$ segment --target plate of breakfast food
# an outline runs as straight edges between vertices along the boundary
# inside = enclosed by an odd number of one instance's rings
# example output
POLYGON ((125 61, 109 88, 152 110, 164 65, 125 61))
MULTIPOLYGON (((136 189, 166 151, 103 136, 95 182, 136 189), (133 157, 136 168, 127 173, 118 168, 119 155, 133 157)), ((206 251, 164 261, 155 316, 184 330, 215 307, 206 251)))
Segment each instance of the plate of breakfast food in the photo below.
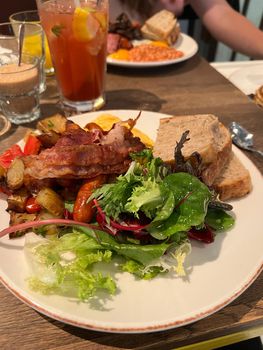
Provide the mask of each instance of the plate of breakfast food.
POLYGON ((0 155, 1 187, 0 208, 1 212, 0 235, 0 280, 18 298, 41 313, 65 323, 84 328, 102 331, 124 333, 141 333, 170 329, 197 321, 221 309, 245 291, 261 272, 263 265, 262 251, 263 241, 261 221, 262 176, 250 160, 232 144, 228 129, 213 115, 174 116, 148 111, 124 110, 112 110, 89 113, 67 119, 59 114, 39 121, 36 131, 31 131, 22 142, 0 155))
POLYGON ((108 36, 107 49, 107 63, 113 65, 138 68, 143 67, 151 67, 168 65, 184 61, 195 55, 198 50, 198 45, 195 40, 186 34, 181 33, 179 24, 173 13, 166 10, 162 10, 151 17, 141 26, 134 26, 126 15, 122 14, 117 18, 115 22, 110 24, 108 36))

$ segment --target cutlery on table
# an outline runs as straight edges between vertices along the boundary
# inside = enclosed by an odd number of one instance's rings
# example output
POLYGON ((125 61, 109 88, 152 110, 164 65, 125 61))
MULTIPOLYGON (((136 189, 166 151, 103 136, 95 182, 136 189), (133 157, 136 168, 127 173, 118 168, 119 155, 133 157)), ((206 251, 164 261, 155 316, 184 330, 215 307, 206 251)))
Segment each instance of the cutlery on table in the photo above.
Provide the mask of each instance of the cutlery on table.
POLYGON ((254 135, 248 131, 246 129, 236 122, 232 122, 229 126, 229 129, 231 133, 233 143, 242 149, 253 152, 262 156, 263 156, 263 151, 254 148, 253 145, 253 137, 254 135))

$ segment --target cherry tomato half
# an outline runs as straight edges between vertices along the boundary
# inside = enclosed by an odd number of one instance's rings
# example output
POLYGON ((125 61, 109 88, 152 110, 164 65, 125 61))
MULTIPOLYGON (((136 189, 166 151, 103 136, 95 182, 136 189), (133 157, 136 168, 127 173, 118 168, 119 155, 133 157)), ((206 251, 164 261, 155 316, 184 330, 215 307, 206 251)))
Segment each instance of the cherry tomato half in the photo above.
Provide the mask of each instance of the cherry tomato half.
POLYGON ((41 206, 38 204, 35 197, 29 197, 26 203, 26 211, 31 214, 39 212, 41 210, 41 206))

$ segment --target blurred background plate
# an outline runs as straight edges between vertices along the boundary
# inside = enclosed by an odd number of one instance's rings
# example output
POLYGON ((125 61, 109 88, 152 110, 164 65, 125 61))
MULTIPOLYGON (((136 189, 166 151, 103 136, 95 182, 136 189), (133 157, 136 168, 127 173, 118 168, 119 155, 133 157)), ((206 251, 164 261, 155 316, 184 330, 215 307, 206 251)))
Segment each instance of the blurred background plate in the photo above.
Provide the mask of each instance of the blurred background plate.
POLYGON ((258 88, 262 85, 263 85, 263 64, 259 65, 251 66, 249 66, 238 69, 229 76, 229 80, 237 87, 242 86, 242 90, 245 94, 249 95, 250 94, 254 94, 258 88))
POLYGON ((157 61, 151 62, 134 62, 123 60, 119 60, 107 57, 107 63, 111 65, 126 67, 141 68, 160 66, 168 65, 178 63, 187 60, 196 54, 198 50, 198 45, 196 41, 192 38, 186 34, 181 33, 177 41, 173 47, 183 52, 185 54, 182 57, 170 60, 157 61))

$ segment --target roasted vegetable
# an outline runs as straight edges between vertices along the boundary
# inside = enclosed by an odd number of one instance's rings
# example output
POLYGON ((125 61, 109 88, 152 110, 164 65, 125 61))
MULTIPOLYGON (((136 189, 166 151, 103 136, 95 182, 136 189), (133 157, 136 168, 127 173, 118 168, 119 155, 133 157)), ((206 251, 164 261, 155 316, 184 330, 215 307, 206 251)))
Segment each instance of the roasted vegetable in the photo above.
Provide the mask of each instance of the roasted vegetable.
POLYGON ((21 158, 15 158, 8 169, 7 174, 7 183, 8 187, 12 190, 14 190, 18 189, 23 186, 24 180, 24 164, 21 158))
POLYGON ((33 134, 29 134, 26 141, 24 148, 24 155, 35 155, 39 153, 41 147, 41 143, 37 136, 33 134))
POLYGON ((0 165, 5 168, 8 169, 11 164, 16 157, 23 155, 23 151, 21 149, 19 145, 16 144, 12 146, 7 150, 0 155, 0 165))
POLYGON ((58 134, 65 132, 66 128, 67 118, 65 117, 60 114, 56 114, 52 116, 39 121, 37 124, 37 128, 44 133, 47 133, 54 132, 58 134))
POLYGON ((1 164, 0 166, 0 178, 1 180, 6 177, 6 170, 1 164))
POLYGON ((41 208, 41 206, 37 203, 36 199, 37 198, 36 197, 32 197, 32 196, 27 199, 25 208, 26 212, 32 214, 40 212, 41 208))
MULTIPOLYGON (((29 221, 33 221, 36 219, 36 215, 34 214, 22 213, 18 213, 11 211, 9 212, 10 216, 10 223, 9 221, 10 226, 21 224, 29 221)), ((23 236, 24 234, 32 229, 30 227, 30 229, 19 231, 14 232, 9 234, 9 238, 17 238, 23 236)))
POLYGON ((92 179, 86 181, 81 187, 79 191, 74 205, 73 214, 73 219, 76 221, 89 223, 91 220, 93 216, 94 212, 94 205, 92 201, 88 203, 87 202, 93 191, 95 189, 99 187, 103 184, 104 184, 106 180, 106 176, 104 175, 100 175, 92 179))
POLYGON ((39 191, 39 192, 36 197, 36 200, 39 205, 43 208, 44 208, 49 212, 57 217, 63 215, 64 207, 64 203, 60 196, 54 191, 50 188, 44 188, 39 191))
POLYGON ((51 131, 51 132, 40 134, 42 135, 38 135, 38 138, 41 143, 42 144, 44 148, 50 148, 54 146, 59 139, 60 137, 60 135, 56 133, 51 131))
MULTIPOLYGON (((57 225, 51 225, 52 224, 48 225, 42 226, 40 228, 34 229, 34 232, 38 233, 36 234, 41 234, 42 236, 51 235, 57 235, 60 233, 61 229, 62 228, 57 225)), ((44 220, 48 220, 53 219, 58 217, 56 216, 55 216, 49 212, 45 211, 47 210, 42 210, 38 215, 38 217, 37 217, 39 221, 44 220)))
POLYGON ((82 184, 83 180, 79 179, 78 180, 74 179, 56 179, 57 185, 61 187, 57 191, 62 198, 67 201, 75 201, 77 194, 82 184))
POLYGON ((81 129, 81 127, 77 124, 69 120, 67 120, 66 126, 66 130, 65 130, 66 132, 69 131, 81 129))
POLYGON ((8 205, 7 210, 11 210, 18 213, 24 213, 26 210, 26 204, 29 196, 29 192, 24 187, 20 189, 11 194, 7 199, 7 201, 8 205))
POLYGON ((42 179, 38 179, 34 178, 27 174, 24 177, 24 185, 28 190, 30 192, 33 194, 37 194, 41 189, 54 186, 56 182, 55 179, 50 178, 42 179))

